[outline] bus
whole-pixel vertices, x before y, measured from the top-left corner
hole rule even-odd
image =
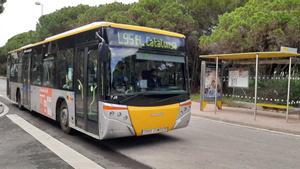
[[[69,133],[73,130],[77,130],[97,139],[105,139],[132,136],[139,136],[171,131],[171,130],[185,127],[189,124],[191,113],[191,104],[189,88],[187,59],[185,41],[185,36],[181,34],[152,28],[107,22],[95,22],[90,24],[49,37],[40,42],[24,46],[8,53],[7,76],[7,96],[21,109],[25,109],[39,113],[58,122],[61,128],[65,133]]]

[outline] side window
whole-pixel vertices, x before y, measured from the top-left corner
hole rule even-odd
[[[22,79],[21,83],[25,83],[27,84],[29,79],[27,78],[29,78],[28,73],[29,75],[29,64],[30,58],[32,54],[31,50],[30,52],[27,52],[23,54],[22,59]]]
[[[10,71],[12,64],[11,56],[9,54],[7,57],[7,64],[6,71],[6,75],[8,79],[9,81],[11,76],[10,75]]]
[[[17,56],[12,56],[10,60],[10,64],[9,69],[10,80],[14,82],[17,82],[18,78],[18,73],[17,75],[18,69],[18,63]]]
[[[31,66],[31,81],[33,85],[41,85],[42,77],[43,62],[42,55],[42,51],[40,50],[36,50],[33,55],[32,57]]]
[[[18,57],[16,65],[17,63],[17,73],[16,71],[17,77],[17,82],[22,83],[22,60],[23,54],[18,54]]]
[[[56,65],[57,67],[57,72],[56,74],[57,78],[56,83],[57,81],[57,87],[61,89],[66,89],[71,90],[73,87],[73,67],[74,49],[72,48],[68,48],[70,49],[59,50],[58,54],[57,55]]]
[[[43,81],[43,85],[49,87],[54,87],[55,85],[54,76],[55,78],[54,63],[54,57],[48,57],[43,60],[43,75],[42,77]]]
[[[42,85],[48,87],[56,87],[56,83],[55,79],[56,75],[55,76],[56,70],[55,72],[56,67],[55,65],[55,61],[57,54],[58,47],[56,41],[52,42],[50,42],[47,46],[48,49],[46,50],[48,51],[43,58],[43,66],[42,81]]]

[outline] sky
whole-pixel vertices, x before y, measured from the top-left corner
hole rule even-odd
[[[136,2],[139,0],[9,0],[4,4],[5,10],[0,16],[0,47],[4,45],[9,38],[17,34],[31,30],[35,30],[35,27],[39,17],[41,16],[41,7],[34,4],[38,1],[43,4],[44,8],[43,13],[48,14],[67,6],[75,6],[79,4],[84,4],[92,6],[109,3],[115,2],[130,3]]]

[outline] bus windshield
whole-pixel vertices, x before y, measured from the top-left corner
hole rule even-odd
[[[112,88],[111,95],[130,95],[138,93],[168,94],[175,94],[184,93],[186,90],[184,74],[185,72],[185,60],[183,55],[154,54],[147,51],[142,51],[137,48],[119,47],[111,47],[111,90]]]

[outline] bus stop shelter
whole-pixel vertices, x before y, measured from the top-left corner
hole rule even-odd
[[[218,109],[222,109],[222,105],[224,100],[245,102],[250,104],[253,110],[253,116],[255,121],[256,119],[258,105],[259,106],[272,109],[280,109],[285,110],[285,117],[287,122],[288,120],[290,112],[300,112],[300,54],[286,51],[280,52],[257,52],[241,53],[223,54],[203,55],[199,56],[202,61],[201,66],[200,85],[200,109],[204,110],[208,102],[214,103],[214,113],[216,113]]]

